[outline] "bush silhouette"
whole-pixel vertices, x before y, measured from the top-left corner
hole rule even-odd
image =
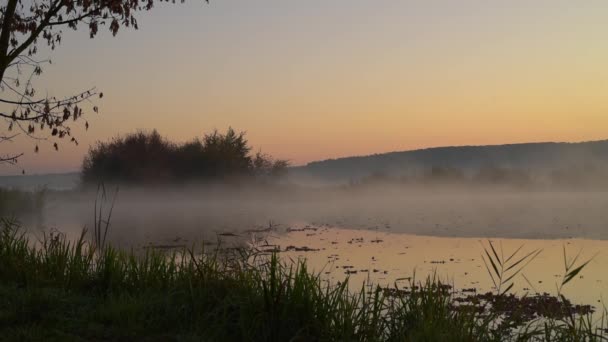
[[[249,145],[244,132],[238,133],[230,127],[224,135],[216,131],[182,144],[173,143],[165,139],[155,130],[150,133],[139,132],[116,138],[108,142],[100,142],[90,149],[83,162],[82,177],[84,183],[111,182],[140,183],[161,183],[195,181],[224,181],[236,179],[261,177],[268,178],[277,178],[285,174],[289,163],[284,160],[275,160],[269,156],[260,152],[252,156],[250,153],[252,149]]]

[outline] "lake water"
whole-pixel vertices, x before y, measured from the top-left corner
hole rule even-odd
[[[333,282],[343,281],[348,276],[352,290],[359,290],[364,280],[383,286],[409,286],[411,277],[421,280],[433,275],[458,290],[474,289],[478,292],[495,291],[493,284],[481,256],[489,241],[485,238],[461,238],[439,237],[392,233],[380,228],[376,230],[358,230],[306,225],[294,226],[295,231],[273,236],[267,240],[268,244],[275,245],[282,250],[281,256],[285,261],[306,259],[309,267]],[[593,258],[584,270],[563,288],[562,293],[575,303],[603,306],[603,300],[608,298],[608,241],[599,240],[569,239],[544,240],[540,239],[492,239],[499,255],[501,246],[506,258],[522,246],[518,256],[536,250],[542,250],[514,279],[515,284],[510,292],[520,295],[546,292],[555,295],[564,275],[564,246],[569,260],[581,252],[578,264]]]
[[[414,272],[419,280],[433,274],[460,289],[492,290],[492,283],[481,258],[484,244],[490,239],[508,255],[523,244],[523,251],[543,250],[522,272],[529,281],[518,275],[512,290],[518,294],[541,292],[556,293],[556,283],[560,283],[564,273],[563,246],[571,258],[582,249],[581,261],[595,256],[579,276],[564,288],[563,294],[577,302],[602,306],[602,297],[608,296],[608,223],[608,192],[550,192],[435,190],[373,189],[364,191],[304,189],[284,191],[189,188],[185,189],[120,189],[112,215],[109,238],[112,243],[128,248],[155,245],[190,245],[204,240],[214,242],[219,238],[228,242],[252,240],[251,231],[272,226],[272,232],[264,234],[267,244],[280,246],[284,260],[306,258],[310,267],[334,282],[341,281],[348,275],[352,286],[358,290],[365,279],[381,285],[407,285]],[[68,192],[51,194],[46,202],[44,212],[34,225],[33,233],[39,235],[41,231],[55,228],[73,237],[78,236],[83,226],[93,227],[95,193]],[[303,246],[314,251],[302,251]],[[110,206],[106,203],[105,214]]]

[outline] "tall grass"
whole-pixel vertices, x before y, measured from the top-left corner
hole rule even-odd
[[[592,261],[594,257],[590,258],[583,262],[577,263],[581,255],[582,249],[574,258],[569,259],[564,244],[563,248],[564,268],[564,274],[560,283],[556,284],[557,290],[556,304],[552,303],[554,312],[549,314],[550,318],[540,316],[523,324],[510,318],[521,314],[518,307],[511,311],[511,317],[504,317],[504,315],[492,315],[492,321],[499,319],[503,320],[497,327],[502,331],[506,326],[509,330],[518,329],[518,339],[532,339],[550,341],[589,341],[608,340],[607,319],[608,310],[604,307],[599,318],[594,318],[592,309],[581,314],[562,293],[563,288],[568,284]],[[482,257],[488,273],[495,286],[496,292],[493,302],[488,304],[494,305],[503,298],[514,285],[514,278],[522,272],[524,268],[543,251],[539,249],[526,253],[522,252],[523,244],[519,247],[509,256],[505,258],[502,245],[497,249],[492,241],[488,241],[487,246],[483,246],[483,252]],[[541,309],[546,310],[550,304],[541,304]],[[522,277],[533,287],[530,282],[522,273]]]
[[[501,244],[498,252],[492,241],[488,241],[488,246],[483,247],[484,254],[482,254],[482,260],[498,294],[503,296],[510,291],[515,284],[514,279],[523,269],[539,255],[543,251],[538,249],[522,255],[523,244],[512,253],[505,258],[504,252]]]
[[[105,340],[135,340],[150,338],[174,340],[235,341],[428,341],[573,340],[601,340],[591,317],[573,317],[573,324],[556,319],[547,319],[543,323],[521,329],[499,329],[493,323],[498,316],[484,311],[475,306],[455,305],[454,293],[434,278],[411,284],[410,289],[386,288],[364,284],[359,292],[349,292],[348,280],[339,284],[329,284],[320,275],[309,271],[304,261],[291,264],[282,263],[277,254],[261,254],[251,250],[211,251],[195,247],[167,252],[152,249],[124,251],[91,239],[85,229],[77,241],[69,241],[61,234],[44,235],[42,242],[31,242],[15,221],[3,219],[0,224],[0,333],[6,339]]]

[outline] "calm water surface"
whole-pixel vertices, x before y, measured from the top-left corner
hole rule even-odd
[[[383,286],[389,285],[408,286],[412,276],[419,280],[433,275],[461,290],[475,288],[479,293],[495,290],[482,259],[483,244],[487,245],[488,240],[484,238],[457,238],[424,236],[394,233],[384,231],[356,230],[326,227],[317,227],[304,225],[305,229],[271,237],[267,243],[279,246],[281,250],[290,250],[280,254],[285,261],[306,259],[309,267],[335,282],[350,278],[351,289],[359,290],[363,281],[369,280]],[[542,249],[540,254],[524,268],[520,276],[516,276],[512,292],[521,295],[547,292],[555,295],[564,275],[564,246],[569,260],[581,252],[579,263],[593,258],[586,268],[571,282],[564,287],[563,294],[574,302],[589,304],[601,307],[604,299],[608,298],[608,241],[601,240],[567,239],[546,240],[538,239],[492,239],[500,254],[500,246],[506,258],[523,245],[520,254]],[[301,251],[308,247],[311,251]]]

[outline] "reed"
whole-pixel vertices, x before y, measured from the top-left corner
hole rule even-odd
[[[261,254],[253,250],[207,250],[202,246],[168,252],[151,249],[139,251],[117,249],[97,238],[106,234],[93,231],[93,238],[85,229],[76,241],[69,241],[63,234],[46,234],[40,242],[30,241],[17,222],[3,218],[0,223],[0,332],[4,340],[117,340],[270,341],[451,341],[552,340],[593,341],[605,339],[598,327],[605,327],[605,312],[599,317],[590,314],[583,316],[573,314],[564,319],[546,318],[542,324],[520,326],[516,329],[500,329],[493,323],[499,315],[486,312],[475,306],[455,305],[455,294],[433,276],[411,285],[410,289],[384,288],[364,283],[360,291],[349,291],[348,281],[330,285],[320,274],[309,271],[305,262],[283,263],[276,253]],[[503,263],[523,265],[526,261],[511,255]],[[510,277],[499,274],[499,281],[505,282]]]

